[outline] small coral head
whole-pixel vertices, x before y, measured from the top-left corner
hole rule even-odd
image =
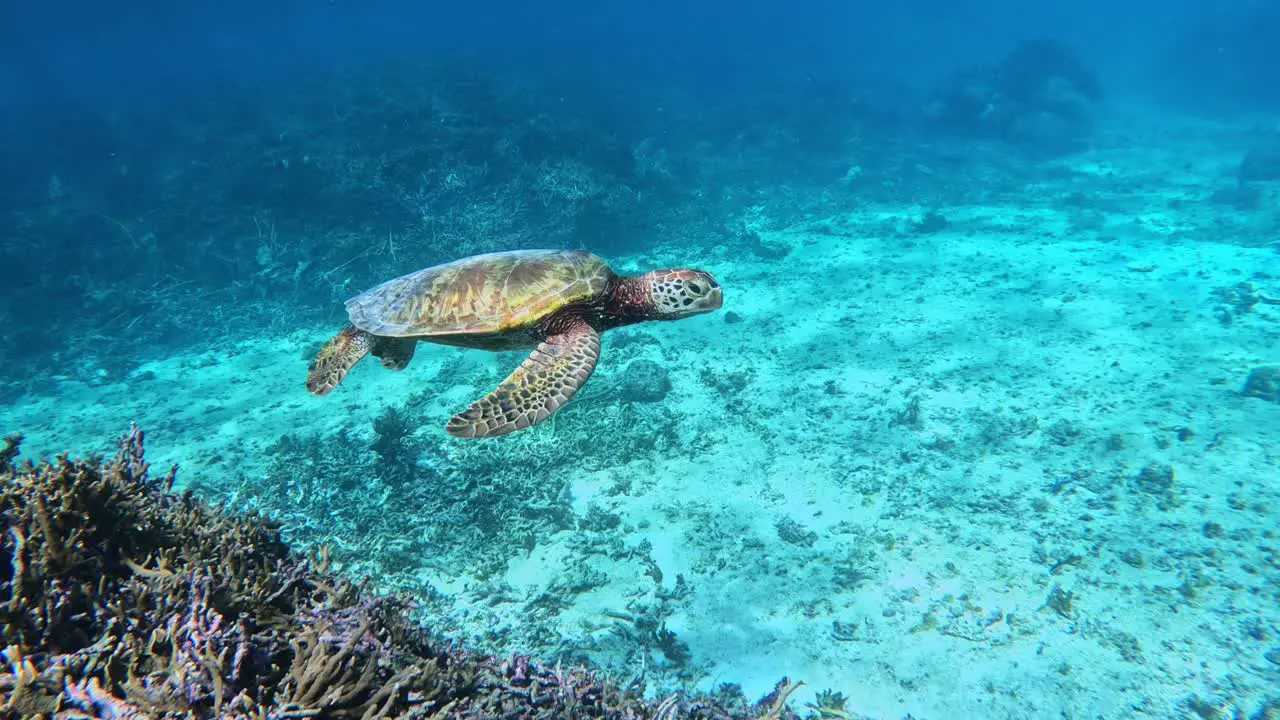
[[[713,311],[722,307],[723,296],[721,287],[708,272],[691,269],[663,269],[647,273],[655,316],[665,319],[675,319]]]

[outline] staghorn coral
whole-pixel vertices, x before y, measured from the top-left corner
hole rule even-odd
[[[176,467],[156,479],[143,456],[143,433],[133,425],[113,459],[73,460],[64,455],[44,463],[16,462],[21,436],[9,436],[0,452],[0,516],[6,525],[0,552],[0,718],[102,719],[215,718],[274,720],[297,718],[511,719],[795,718],[785,699],[797,686],[786,680],[756,705],[733,698],[671,696],[657,704],[643,699],[643,681],[619,685],[584,667],[539,667],[527,657],[496,658],[471,653],[438,638],[408,617],[406,600],[376,594],[329,571],[324,550],[305,558],[282,543],[277,525],[257,515],[233,515],[187,494],[171,493]]]

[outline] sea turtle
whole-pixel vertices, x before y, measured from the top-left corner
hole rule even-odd
[[[384,367],[402,370],[411,361],[417,340],[494,351],[533,346],[530,356],[495,389],[447,421],[446,432],[457,437],[499,436],[544,421],[586,383],[598,360],[601,331],[646,320],[672,320],[715,310],[722,305],[722,289],[708,273],[691,269],[661,269],[634,276],[618,276],[601,258],[583,251],[523,250],[479,255],[424,269],[382,283],[345,302],[350,323],[322,346],[309,366],[306,387],[313,395],[324,395],[338,385],[350,369],[368,353],[380,358]]]

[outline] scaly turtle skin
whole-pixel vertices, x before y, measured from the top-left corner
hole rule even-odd
[[[601,333],[611,328],[649,320],[677,319],[716,310],[722,305],[722,289],[707,272],[689,269],[663,269],[629,277],[617,276],[600,257],[581,251],[527,250],[472,256],[389,280],[347,301],[349,324],[322,346],[309,367],[306,388],[315,395],[324,395],[336,387],[354,364],[369,354],[380,358],[384,367],[403,370],[412,358],[417,340],[494,351],[533,346],[530,356],[494,390],[451,418],[445,430],[455,437],[499,436],[541,422],[565,404],[592,374],[599,355]]]

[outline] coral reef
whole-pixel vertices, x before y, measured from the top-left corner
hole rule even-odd
[[[1069,150],[1092,133],[1095,107],[1102,97],[1096,76],[1083,65],[1069,48],[1055,40],[1041,39],[1020,44],[995,67],[972,69],[958,75],[932,98],[926,107],[926,114],[935,126],[960,135],[998,139],[1022,146],[1052,152]]]
[[[143,452],[143,434],[135,425],[122,439],[115,458],[74,460],[65,455],[37,464],[17,460],[20,436],[9,436],[0,452],[0,514],[6,523],[0,550],[0,645],[5,647],[0,679],[0,718],[458,718],[795,718],[785,699],[798,685],[784,679],[770,695],[753,705],[727,691],[714,696],[673,695],[656,702],[643,699],[644,678],[617,683],[581,666],[540,667],[524,655],[501,658],[467,652],[409,619],[407,600],[375,593],[331,571],[323,549],[305,558],[284,544],[276,524],[258,515],[235,515],[187,493],[171,493],[176,467],[159,477],[151,474]]]
[[[1280,135],[1271,135],[1257,142],[1247,150],[1240,162],[1237,173],[1237,177],[1240,183],[1273,181],[1280,181]]]
[[[672,389],[672,385],[667,368],[650,359],[639,359],[633,361],[626,366],[621,374],[618,391],[623,401],[649,403],[662,401]]]
[[[624,676],[643,666],[650,692],[667,693],[704,680],[711,660],[705,653],[682,665],[671,660],[656,630],[681,605],[681,594],[664,587],[661,577],[638,580],[602,633],[564,632],[562,624],[582,595],[626,577],[643,578],[652,551],[624,541],[619,516],[596,507],[576,512],[571,478],[656,456],[696,458],[710,442],[708,433],[677,433],[679,414],[662,404],[628,399],[623,391],[632,364],[642,358],[651,341],[649,334],[622,330],[612,350],[619,367],[603,369],[586,396],[558,416],[546,430],[508,443],[464,444],[446,442],[432,418],[431,390],[418,393],[374,416],[319,433],[300,432],[283,435],[264,449],[261,466],[242,463],[233,472],[182,478],[197,496],[266,515],[282,523],[282,538],[299,551],[327,545],[330,568],[351,577],[374,577],[377,589],[408,594],[415,600],[414,616],[428,618],[432,629],[478,651],[501,654],[516,648],[549,663],[589,662],[602,671]],[[621,564],[604,573],[585,560],[550,575],[536,588],[511,585],[508,568],[560,543],[569,543],[575,553]],[[610,505],[622,495],[643,493],[647,479],[619,472],[617,482],[605,491]],[[432,387],[476,381],[446,365]],[[467,586],[462,603],[454,589],[460,582]]]
[[[67,374],[89,382],[130,372],[159,345],[230,334],[229,328],[332,322],[327,300],[341,300],[389,276],[477,252],[524,247],[535,236],[546,247],[587,246],[608,256],[640,247],[663,235],[654,228],[694,206],[691,195],[662,173],[648,172],[626,138],[598,122],[564,110],[563,93],[547,92],[459,63],[403,60],[352,67],[264,88],[205,88],[209,95],[191,103],[162,101],[82,112],[82,133],[69,137],[39,122],[23,131],[24,156],[10,168],[13,191],[0,198],[0,217],[22,242],[0,244],[0,267],[11,291],[0,298],[0,314],[23,294],[30,308],[59,325],[37,333],[0,325],[0,338],[29,334],[29,341],[0,359],[6,377],[25,378],[24,363],[49,364],[48,354],[67,353]],[[112,138],[109,151],[63,152],[83,134]],[[85,252],[79,238],[94,238],[94,251]],[[112,342],[87,342],[100,335]]]
[[[1274,402],[1280,402],[1280,366],[1259,366],[1252,369],[1247,377],[1241,394],[1248,397],[1254,397]]]

